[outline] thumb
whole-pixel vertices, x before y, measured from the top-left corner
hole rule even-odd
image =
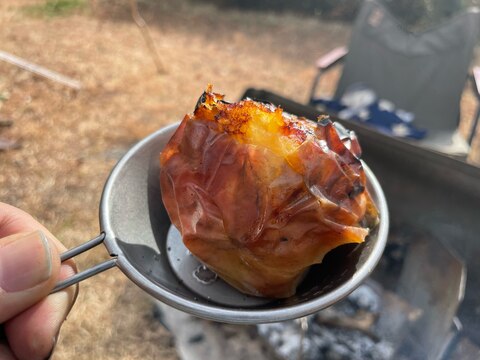
[[[54,286],[60,270],[60,257],[56,247],[46,236],[42,231],[38,230],[33,232],[11,235],[0,239],[0,324],[22,312],[48,295]]]

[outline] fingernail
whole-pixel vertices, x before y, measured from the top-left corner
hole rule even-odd
[[[7,292],[16,292],[28,289],[40,284],[45,281],[51,276],[52,270],[51,252],[49,243],[45,235],[42,231],[35,231],[24,236],[0,248],[0,288]]]

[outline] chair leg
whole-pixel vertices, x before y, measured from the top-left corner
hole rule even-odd
[[[473,120],[469,137],[468,142],[469,145],[471,145],[475,136],[477,131],[477,127],[480,115],[480,104],[478,105],[477,106],[477,110],[475,114],[475,118]]]
[[[314,105],[314,101],[315,95],[318,85],[318,84],[323,73],[323,71],[319,69],[314,79],[310,93],[309,101],[309,105]]]

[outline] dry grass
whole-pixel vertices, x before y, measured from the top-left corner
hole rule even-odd
[[[12,53],[82,81],[86,88],[78,93],[0,62],[0,93],[9,99],[1,103],[0,116],[14,120],[13,127],[2,131],[0,135],[22,140],[21,150],[0,153],[0,199],[29,211],[45,224],[70,248],[98,234],[98,203],[103,185],[118,156],[139,139],[168,123],[180,120],[186,112],[191,111],[199,95],[209,82],[233,100],[238,98],[248,86],[267,87],[301,101],[305,100],[314,70],[311,64],[321,52],[345,41],[349,30],[340,24],[322,24],[312,20],[302,21],[294,17],[229,12],[221,15],[210,7],[190,7],[174,1],[147,14],[153,36],[167,70],[167,75],[158,76],[138,29],[118,11],[116,16],[100,11],[95,14],[87,12],[66,17],[37,18],[28,16],[18,8],[35,2],[7,0],[0,3],[1,49]],[[79,298],[61,333],[54,359],[176,359],[169,334],[152,318],[152,300],[116,270],[111,270],[82,284]],[[98,249],[78,258],[80,267],[86,268],[106,257],[105,251]]]
[[[305,102],[314,72],[313,61],[325,51],[346,42],[350,29],[345,25],[285,15],[242,13],[235,11],[220,13],[212,7],[187,4],[181,1],[164,1],[147,13],[153,36],[168,73],[159,77],[137,28],[122,11],[122,7],[111,9],[103,5],[93,11],[61,17],[32,17],[19,10],[24,5],[40,2],[24,0],[3,0],[0,4],[0,45],[2,49],[82,81],[86,88],[77,93],[4,63],[0,63],[0,100],[0,117],[14,120],[14,125],[0,134],[21,141],[22,149],[0,153],[0,199],[29,211],[48,227],[70,248],[98,234],[98,203],[103,185],[118,156],[145,135],[169,123],[180,120],[185,113],[191,111],[197,98],[208,83],[213,83],[216,90],[226,93],[229,100],[236,100],[248,86],[267,88],[301,102]],[[151,299],[126,279],[119,271],[111,270],[82,284],[77,302],[61,333],[55,359],[176,359],[168,333],[153,319]],[[81,268],[89,267],[107,256],[103,250],[97,249],[78,258]],[[473,112],[472,97],[465,99],[467,112]]]

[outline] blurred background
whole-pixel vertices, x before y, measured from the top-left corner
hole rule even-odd
[[[2,0],[0,4],[0,50],[51,70],[81,83],[81,90],[34,74],[10,63],[0,61],[0,137],[7,146],[0,153],[0,200],[21,208],[32,214],[48,227],[69,248],[94,237],[99,231],[98,206],[104,182],[117,160],[138,140],[167,124],[181,120],[185,114],[193,110],[198,98],[209,82],[230,101],[238,100],[248,87],[266,88],[301,103],[306,103],[312,81],[316,73],[315,60],[334,47],[347,44],[353,20],[361,0],[138,0],[138,9],[148,25],[148,34],[132,18],[131,0]],[[62,330],[54,359],[178,359],[171,336],[156,319],[156,311],[151,299],[126,278],[121,272],[112,270],[82,283],[78,300]],[[421,31],[439,23],[477,1],[457,0],[385,0],[391,10],[411,31]],[[103,249],[97,249],[78,258],[81,268],[92,266],[108,255]],[[462,117],[471,118],[475,110],[474,95],[466,91],[462,99]],[[325,78],[323,89],[326,94],[333,91],[340,72],[332,71]],[[477,50],[472,64],[480,64]]]

